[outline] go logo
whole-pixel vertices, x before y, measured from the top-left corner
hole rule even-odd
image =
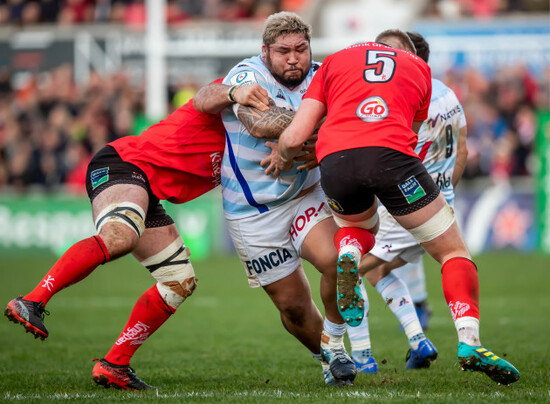
[[[368,98],[361,102],[359,106],[357,107],[356,114],[358,118],[365,122],[373,122],[380,121],[386,118],[389,114],[389,110],[387,105],[385,101],[381,97],[373,96]]]

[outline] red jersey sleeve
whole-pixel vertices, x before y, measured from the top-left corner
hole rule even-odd
[[[325,64],[324,62],[316,73],[312,81],[309,86],[307,91],[302,98],[309,98],[317,100],[325,104],[326,106],[325,89]]]
[[[426,84],[427,90],[425,96],[420,107],[416,113],[413,120],[416,121],[425,121],[428,117],[428,112],[430,104],[432,88],[431,81],[431,72],[429,68],[423,78]]]

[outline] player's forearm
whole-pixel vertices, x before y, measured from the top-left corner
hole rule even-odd
[[[193,104],[195,109],[200,112],[215,114],[220,112],[224,109],[234,104],[235,102],[229,98],[228,94],[231,87],[220,83],[214,83],[203,87],[197,92],[193,99]]]
[[[465,126],[459,129],[459,136],[457,144],[457,155],[455,165],[453,172],[452,183],[453,187],[456,187],[464,172],[467,162],[467,158],[468,154],[466,138],[467,134],[467,130]]]
[[[466,152],[462,155],[460,159],[458,154],[453,172],[452,181],[453,188],[454,187],[456,187],[463,174],[465,170],[467,159],[467,149]]]
[[[278,139],[284,130],[287,128],[294,117],[295,112],[276,106],[273,100],[269,99],[269,110],[261,112],[257,109],[245,106],[240,106],[237,115],[239,119],[243,124],[251,136],[263,139]]]
[[[300,152],[304,143],[313,133],[317,127],[318,123],[324,115],[324,105],[315,100],[305,99],[299,109],[295,118],[286,130],[284,131],[279,140],[279,152],[282,161],[291,161]]]
[[[282,133],[279,139],[279,155],[281,160],[286,163],[293,160],[300,151],[302,147],[303,143],[298,135],[296,131],[297,129],[290,124],[290,127]]]

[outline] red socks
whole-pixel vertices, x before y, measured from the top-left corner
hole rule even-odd
[[[127,323],[123,331],[111,349],[105,357],[108,362],[118,365],[128,365],[135,352],[176,310],[169,306],[162,298],[155,285],[149,289],[139,298],[134,307]]]
[[[454,321],[463,317],[473,317],[479,320],[479,285],[476,265],[469,259],[462,257],[455,257],[445,262],[442,268],[442,283],[444,295],[450,309]]]
[[[64,288],[76,283],[85,278],[99,265],[109,261],[110,257],[106,247],[100,236],[95,236],[79,241],[72,246],[63,254],[33,291],[26,295],[24,299],[42,303],[46,305],[52,296]]]
[[[373,247],[375,243],[375,236],[370,232],[364,229],[355,227],[343,227],[336,232],[334,236],[334,244],[338,252],[344,245],[352,245],[358,248],[363,255],[370,251]]]

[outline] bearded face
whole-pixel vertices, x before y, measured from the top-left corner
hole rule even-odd
[[[263,45],[262,50],[263,59],[266,65],[276,80],[288,88],[292,88],[300,85],[307,75],[311,66],[311,51],[309,43],[302,34],[289,34],[279,37],[272,45]]]

